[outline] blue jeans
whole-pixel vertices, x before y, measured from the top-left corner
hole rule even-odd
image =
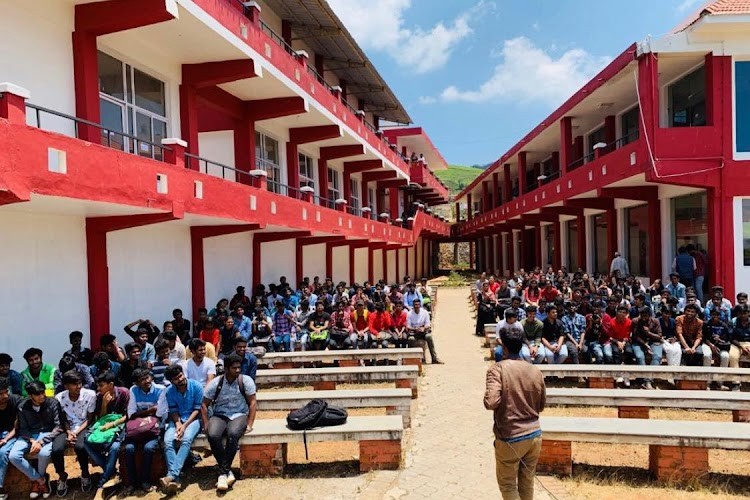
[[[4,482],[9,462],[9,456],[12,449],[17,439],[13,438],[0,448],[0,488],[4,487]],[[7,433],[8,432],[3,432],[3,438]]]
[[[655,365],[657,366],[661,364],[663,353],[663,347],[661,343],[648,343],[652,351],[652,356],[651,365]],[[646,351],[641,344],[632,344],[632,350],[638,365],[646,365]],[[653,380],[644,378],[644,382],[650,382]]]
[[[291,336],[288,332],[287,334],[278,334],[273,338],[273,342],[274,350],[278,352],[281,348],[283,346],[285,352],[290,352],[291,344]]]
[[[17,439],[10,450],[9,461],[31,481],[36,481],[45,475],[47,467],[51,459],[52,446],[52,442],[45,444],[36,456],[37,460],[37,466],[36,471],[31,465],[25,456],[24,456],[31,447],[30,441],[25,439]],[[42,433],[31,436],[35,439],[41,439],[45,433]]]
[[[498,345],[495,350],[494,353],[495,362],[499,362],[503,360],[503,356],[504,352],[503,347],[502,345]]]
[[[524,344],[521,348],[520,354],[520,358],[530,363],[539,364],[544,360],[544,354],[540,348],[537,349],[536,356],[532,359],[530,350],[529,346]]]
[[[154,438],[142,444],[125,441],[125,455],[126,467],[130,484],[132,487],[140,484],[150,484],[151,480],[151,469],[154,454],[158,448],[159,444],[158,438]],[[138,447],[142,447],[142,460],[140,474],[137,469],[135,457],[136,453]]]
[[[703,287],[705,278],[705,275],[695,276],[694,286],[697,297],[701,304],[705,304],[704,299]]]
[[[201,424],[200,420],[195,420],[185,428],[181,441],[175,441],[176,425],[171,421],[167,426],[164,436],[164,440],[165,454],[167,466],[167,475],[173,479],[178,480],[182,471],[184,464],[191,452],[191,447],[194,440],[201,429]],[[179,443],[177,451],[175,448],[175,443]]]
[[[544,355],[546,358],[548,364],[563,364],[568,356],[568,352],[567,348],[564,343],[560,348],[556,354],[551,350],[542,345],[539,350],[543,350]],[[554,347],[558,344],[556,343],[552,343],[551,346]]]
[[[102,468],[103,472],[98,484],[96,488],[102,488],[105,483],[115,474],[117,461],[121,444],[119,436],[109,445],[91,444],[87,441],[84,446],[94,464]]]

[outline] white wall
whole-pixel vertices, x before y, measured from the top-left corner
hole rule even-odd
[[[110,305],[110,333],[117,335],[122,343],[131,340],[123,331],[123,326],[137,319],[150,319],[161,328],[161,322],[172,318],[171,311],[175,308],[182,308],[185,318],[192,318],[191,273],[191,252],[189,227],[175,222],[159,224],[112,232],[107,234]]]
[[[322,282],[326,275],[326,244],[319,244],[315,245],[303,246],[303,276],[309,277],[311,281],[315,276],[319,276]],[[270,254],[266,254],[264,245],[264,268],[265,266],[265,257]],[[296,286],[295,279],[287,279]],[[278,282],[278,277],[276,277],[273,282]]]
[[[367,248],[354,248],[354,256],[355,264],[354,268],[355,274],[354,278],[357,283],[361,284],[369,279],[368,276],[368,264],[369,252]]]
[[[387,258],[388,272],[386,278],[386,283],[390,284],[394,283],[398,281],[396,270],[396,254],[395,250],[391,250],[387,252]]]
[[[380,279],[384,279],[383,273],[382,256],[382,250],[375,250],[372,252],[373,266],[373,280],[376,282],[380,280]]]
[[[222,298],[230,299],[236,292],[236,287],[240,285],[245,286],[247,294],[252,292],[252,246],[253,232],[247,232],[208,238],[204,239],[204,263],[206,308],[210,310]]]
[[[278,284],[280,276],[285,276],[288,282],[294,283],[296,274],[296,244],[294,239],[265,243],[261,245],[261,283],[265,284],[267,289],[269,284]]]
[[[235,168],[234,135],[232,131],[218,131],[218,132],[199,133],[199,155],[217,163]],[[215,165],[208,165],[207,173],[205,164],[200,164],[200,171],[212,175],[232,181],[236,181],[234,171],[223,169]]]
[[[424,276],[423,261],[423,240],[420,236],[417,241],[416,245],[415,250],[417,254],[417,270],[416,274],[421,277]]]
[[[28,348],[34,346],[44,349],[46,361],[56,364],[64,351],[69,348],[67,334],[74,330],[84,331],[84,342],[88,343],[89,320],[85,231],[85,221],[79,217],[28,214],[17,212],[0,211],[0,234],[4,234],[0,256],[0,314],[5,320],[4,335],[0,336],[0,352],[8,352],[14,359],[13,367],[19,371],[26,366],[21,354]]]
[[[748,281],[750,283],[750,267],[744,266],[744,249],[743,210],[742,208],[743,202],[746,198],[735,197],[733,201],[734,244],[735,276],[735,288],[737,292],[746,290]]]
[[[400,283],[403,277],[408,274],[407,271],[407,251],[404,249],[400,249],[396,251],[398,256],[399,267],[400,275],[396,277],[398,282]],[[410,276],[413,277],[413,271]],[[408,270],[411,271],[411,269]]]
[[[74,10],[71,2],[31,2],[4,0],[0,4],[0,38],[3,42],[0,46],[0,82],[11,82],[30,91],[31,97],[29,102],[71,115],[75,115],[75,106],[73,76],[72,41],[71,35],[74,22]],[[73,134],[72,122],[47,115],[42,115],[42,125],[46,128],[68,134]],[[34,117],[30,124],[37,124]]]
[[[340,281],[350,282],[349,269],[349,246],[341,246],[339,247],[333,247],[332,252],[332,274],[333,282],[337,283]]]

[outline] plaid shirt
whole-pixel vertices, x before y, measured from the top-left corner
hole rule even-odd
[[[283,313],[275,312],[273,318],[272,333],[275,335],[283,335],[290,334],[294,331],[295,323],[287,316],[292,314],[288,311],[284,311]]]
[[[573,337],[577,341],[579,341],[586,328],[586,318],[582,315],[577,313],[572,316],[565,314],[561,320],[565,334]]]

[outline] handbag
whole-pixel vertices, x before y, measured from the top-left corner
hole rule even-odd
[[[147,442],[158,437],[160,433],[160,421],[154,416],[149,416],[147,417],[141,417],[128,420],[125,427],[126,439],[131,442]]]
[[[86,437],[86,441],[91,444],[100,445],[107,445],[113,442],[123,428],[123,423],[107,429],[101,429],[104,425],[115,421],[123,417],[119,414],[106,414],[94,423],[90,431]]]

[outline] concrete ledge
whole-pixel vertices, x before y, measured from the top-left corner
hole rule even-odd
[[[546,377],[583,377],[616,378],[620,377],[662,379],[675,379],[679,381],[720,382],[750,381],[750,369],[738,368],[705,367],[691,366],[608,365],[537,365]]]
[[[546,402],[550,405],[573,406],[639,407],[727,410],[746,411],[750,410],[750,393],[737,392],[683,391],[633,391],[598,389],[561,388],[548,388],[546,394]]]
[[[301,363],[321,362],[328,363],[332,363],[344,360],[375,360],[380,361],[384,360],[393,361],[397,361],[407,359],[421,359],[423,355],[423,351],[418,348],[405,348],[403,349],[392,349],[334,350],[268,353],[262,358],[258,360],[260,365],[271,363],[275,365],[280,362]]]

